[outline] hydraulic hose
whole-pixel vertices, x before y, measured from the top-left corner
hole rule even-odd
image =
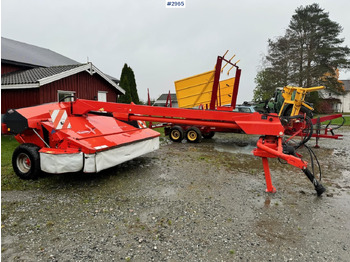
[[[308,178],[313,184],[317,193],[318,196],[321,196],[326,190],[320,182],[318,181],[317,180],[313,174],[311,173],[309,169],[305,168],[306,169],[302,169],[305,174]]]

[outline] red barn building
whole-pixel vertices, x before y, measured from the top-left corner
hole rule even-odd
[[[73,96],[84,99],[97,100],[101,101],[116,102],[119,95],[126,93],[118,84],[118,80],[103,73],[91,63],[82,64],[75,61],[50,50],[1,37],[1,48],[1,115],[11,108],[18,108],[58,101],[66,96]]]

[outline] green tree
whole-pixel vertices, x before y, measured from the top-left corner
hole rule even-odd
[[[282,87],[287,85],[290,81],[291,72],[290,74],[289,42],[286,37],[280,37],[275,40],[268,39],[268,54],[263,60],[264,66],[258,73],[255,79],[256,87],[254,91],[254,101],[265,100],[271,98],[273,94],[276,87]]]
[[[329,19],[329,13],[325,12],[317,3],[303,7],[296,8],[296,13],[293,15],[286,33],[286,36],[289,41],[291,68],[293,74],[292,78],[294,83],[303,87],[309,87],[321,84],[325,85],[331,90],[336,92],[341,90],[341,84],[334,79],[336,69],[345,68],[349,68],[350,64],[348,57],[350,50],[347,46],[343,47],[341,45],[345,40],[338,37],[343,30],[339,24]],[[323,78],[326,73],[334,77]]]
[[[254,93],[254,98],[270,96],[272,86],[277,86],[294,85],[302,87],[309,87],[319,85],[324,85],[332,91],[336,93],[342,92],[342,84],[337,78],[337,69],[343,69],[350,68],[350,62],[348,57],[350,53],[350,49],[346,46],[341,46],[345,39],[339,38],[342,28],[339,24],[329,19],[329,14],[317,4],[302,6],[296,9],[284,36],[268,41],[268,52],[263,69],[258,72],[255,82],[257,83]],[[317,102],[319,95],[312,95],[312,102]],[[263,85],[271,85],[271,88]]]
[[[122,70],[122,71],[119,84],[125,91],[125,94],[120,96],[118,99],[118,102],[121,103],[129,103],[132,101],[130,87],[130,83],[128,77],[128,68],[127,64],[125,64]]]
[[[129,66],[128,68],[127,74],[129,81],[129,85],[130,91],[132,102],[134,102],[136,104],[140,104],[139,98],[137,90],[137,84],[136,86],[135,76],[133,71]]]
[[[258,72],[258,73],[255,79],[256,87],[254,90],[254,95],[253,100],[255,101],[268,100],[273,96],[275,89],[275,88],[279,86],[277,82],[276,81],[276,77],[274,72],[268,68],[267,68]]]
[[[121,75],[119,85],[125,90],[125,94],[120,96],[118,100],[118,102],[123,103],[129,103],[133,102],[137,104],[139,104],[140,103],[138,94],[137,89],[134,72],[133,71],[127,64],[124,64]]]
[[[269,51],[266,57],[267,60],[269,64],[268,69],[274,73],[276,85],[281,86],[286,86],[290,82],[291,76],[290,68],[291,64],[290,59],[290,47],[288,38],[284,36],[278,38],[274,41],[270,39],[268,41],[268,49]]]

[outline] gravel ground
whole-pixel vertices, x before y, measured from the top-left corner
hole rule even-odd
[[[280,163],[275,159],[270,161],[273,185],[278,189],[276,194],[265,193],[265,183],[261,160],[250,153],[258,137],[232,134],[216,134],[214,138],[198,144],[173,143],[164,138],[160,150],[95,175],[77,174],[61,175],[62,179],[56,179],[47,188],[27,191],[2,191],[2,261],[350,261],[350,128],[342,128],[340,132],[345,135],[344,140],[321,140],[321,149],[315,149],[323,170],[322,182],[328,191],[321,197],[317,197],[312,185],[300,170]]]

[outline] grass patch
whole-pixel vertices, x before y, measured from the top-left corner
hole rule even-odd
[[[160,133],[162,135],[159,137],[165,137],[164,131],[164,127],[160,127],[152,129]],[[152,125],[156,125],[161,123],[156,122],[152,122]],[[146,126],[149,127],[149,121],[146,121]]]
[[[342,118],[336,118],[338,119],[333,119],[331,124],[332,126],[334,125],[338,125],[342,124],[343,120]],[[342,116],[346,119],[345,120],[344,126],[350,126],[350,116],[348,115],[344,115]],[[326,122],[322,122],[322,125],[326,125],[330,122],[328,121],[324,121]],[[318,116],[314,116],[314,118],[321,117],[325,115],[316,115]]]
[[[1,138],[1,184],[2,190],[8,190],[11,188],[18,189],[19,184],[20,180],[15,174],[12,167],[12,154],[15,149],[19,144],[15,139],[13,136],[8,136],[2,135]]]
[[[2,135],[1,138],[1,191],[18,190],[26,190],[35,189],[47,186],[53,179],[49,177],[45,177],[35,180],[24,180],[19,178],[15,173],[12,166],[12,155],[15,149],[20,144],[15,140],[14,136]]]
[[[1,191],[16,190],[21,190],[38,188],[40,185],[38,181],[28,180],[23,180],[17,177],[13,169],[12,164],[12,155],[15,148],[20,145],[13,136],[6,135],[2,135],[1,138]]]
[[[152,129],[160,133],[161,135],[161,137],[165,137],[164,130],[164,128],[162,127],[158,128],[156,128]]]

